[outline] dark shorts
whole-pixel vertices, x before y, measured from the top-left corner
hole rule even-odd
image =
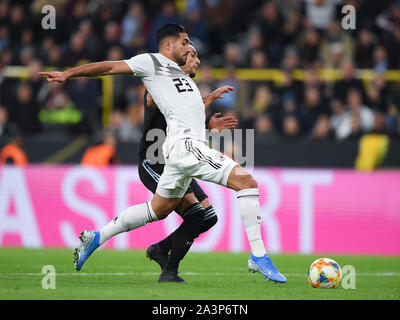
[[[138,167],[139,175],[140,179],[145,186],[149,190],[154,194],[157,188],[159,178],[164,170],[164,164],[151,164],[145,159],[140,162]],[[185,194],[193,193],[200,203],[201,202],[208,197],[194,178],[192,181],[187,189]]]

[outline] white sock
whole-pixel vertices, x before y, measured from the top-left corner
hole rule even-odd
[[[149,201],[144,203],[140,204],[129,207],[126,209],[118,216],[111,221],[104,227],[100,231],[100,245],[112,237],[120,233],[129,231],[145,225],[146,223],[151,222],[158,220],[158,219],[153,210]]]
[[[237,192],[237,197],[239,201],[239,210],[242,221],[245,227],[246,232],[251,249],[253,255],[259,257],[264,256],[266,252],[262,238],[261,233],[261,223],[262,221],[260,212],[259,195],[257,188],[252,188],[250,189],[244,189]]]

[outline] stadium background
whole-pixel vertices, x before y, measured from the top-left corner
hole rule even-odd
[[[32,247],[74,247],[77,233],[84,228],[99,228],[128,205],[151,198],[137,176],[137,149],[143,121],[143,86],[137,78],[122,76],[70,80],[66,85],[49,84],[36,73],[40,70],[62,69],[93,61],[123,59],[142,52],[156,51],[154,36],[158,26],[170,22],[179,22],[185,25],[199,53],[201,64],[196,80],[202,93],[206,94],[226,83],[236,88],[207,111],[209,116],[214,112],[236,115],[241,129],[255,129],[255,178],[259,181],[266,243],[271,252],[378,254],[400,255],[399,171],[400,161],[400,1],[342,1],[338,0],[268,1],[195,0],[191,1],[66,1],[0,1],[0,148],[20,136],[30,164],[25,167],[0,166],[0,245]],[[233,192],[203,183],[220,219],[216,228],[196,241],[195,250],[248,251],[237,211]],[[101,142],[105,132],[114,134],[117,139],[116,153],[122,166],[103,168],[89,168],[78,166],[84,152],[91,146]],[[179,219],[172,215],[167,219],[118,238],[108,245],[114,248],[144,248],[177,225]],[[346,3],[356,8],[356,30],[343,30],[341,9]],[[56,29],[43,29],[41,9],[46,3],[56,7]]]

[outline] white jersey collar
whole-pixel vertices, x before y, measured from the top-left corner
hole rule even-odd
[[[166,62],[171,64],[179,68],[180,68],[178,64],[174,61],[166,57],[166,56],[159,52],[160,53],[158,53],[161,58],[162,56],[162,60],[163,58]]]

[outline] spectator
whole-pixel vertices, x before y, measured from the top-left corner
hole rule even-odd
[[[232,23],[236,5],[236,1],[226,0],[218,0],[216,1],[202,1],[203,5],[203,12],[205,13],[208,26],[209,33],[209,40],[210,52],[216,54],[220,54],[222,51],[225,44],[231,41],[232,38],[236,38],[230,33],[235,29],[235,25]],[[230,32],[225,31],[230,29]]]
[[[273,122],[271,118],[268,114],[262,113],[264,114],[259,115],[257,118],[255,125],[255,139],[260,142],[276,142],[280,140],[279,138],[279,134],[275,130]]]
[[[385,47],[381,45],[379,45],[374,49],[373,53],[373,57],[374,69],[376,73],[381,74],[385,73],[387,71],[388,67],[388,63],[387,52]]]
[[[389,134],[392,136],[396,136],[398,137],[400,133],[400,122],[399,111],[396,105],[391,105],[388,111],[385,116],[385,125]]]
[[[78,29],[87,16],[87,2],[85,1],[75,1],[72,8],[72,13],[69,17],[68,22],[68,26],[66,26],[66,30],[67,29],[69,34],[72,34],[78,31]]]
[[[200,74],[197,84],[200,89],[201,93],[202,91],[202,96],[207,96],[207,95],[215,90],[217,85],[214,80],[212,67],[211,65],[206,63],[202,63],[201,65],[199,74]]]
[[[300,114],[301,128],[302,132],[308,134],[312,129],[315,125],[319,117],[323,114],[327,115],[327,110],[325,110],[324,106],[325,105],[321,104],[320,91],[316,88],[311,86],[306,88],[305,99],[304,103],[300,109]]]
[[[32,62],[35,58],[35,52],[34,47],[30,46],[25,46],[24,48],[23,46],[19,52],[19,64],[26,66]]]
[[[351,117],[350,130],[349,135],[345,138],[351,140],[358,140],[362,135],[362,131],[361,127],[360,118],[353,114]]]
[[[295,105],[299,105],[303,103],[304,87],[304,83],[299,81],[295,81],[293,78],[292,74],[289,72],[284,70],[282,75],[283,75],[281,84],[277,89],[281,102],[289,100],[294,101]]]
[[[0,25],[4,25],[9,24],[10,12],[10,4],[8,0],[4,1],[5,0],[1,1],[0,2]]]
[[[87,53],[85,50],[85,42],[86,40],[83,34],[79,32],[77,32],[72,35],[70,39],[68,48],[63,56],[63,61],[66,66],[72,66],[76,65],[79,61],[88,58]]]
[[[304,75],[304,80],[303,80],[305,88],[306,87],[313,87],[320,91],[320,92],[322,95],[325,91],[326,86],[324,82],[322,80],[317,72],[313,69],[309,68],[310,69],[306,69]]]
[[[241,49],[239,45],[235,43],[229,43],[225,46],[223,59],[222,63],[228,65],[233,66],[236,68],[243,67],[241,52]]]
[[[385,46],[387,49],[388,55],[389,67],[392,69],[399,69],[400,67],[400,27],[396,26],[393,35],[386,41],[385,42]]]
[[[121,28],[121,38],[120,40],[122,45],[127,48],[127,52],[129,56],[133,56],[137,50],[144,47],[146,43],[146,35],[145,31],[146,27],[146,17],[143,8],[142,4],[138,2],[135,2],[130,5],[128,12],[124,17],[122,21]]]
[[[141,80],[135,77],[127,77],[124,75],[114,75],[113,80],[114,86],[113,84],[114,91],[113,89],[114,97],[113,101],[114,103],[114,109],[125,110],[127,103],[126,99],[125,94],[128,90],[129,87],[137,87],[141,82]],[[114,61],[126,59],[124,57],[123,48],[120,46],[115,46],[110,48],[107,54],[107,60]]]
[[[364,133],[363,120],[348,104],[347,95],[354,89],[361,93],[362,101],[375,115],[376,128],[382,128],[382,120],[386,131],[394,136],[399,134],[400,91],[397,84],[384,71],[400,68],[400,1],[353,1],[329,0],[277,1],[273,0],[250,2],[224,0],[152,1],[56,1],[57,25],[56,30],[43,30],[40,25],[42,2],[0,0],[0,72],[8,65],[28,66],[28,76],[21,80],[0,77],[0,102],[8,110],[9,122],[21,123],[21,119],[28,116],[16,109],[42,110],[41,121],[31,128],[23,125],[24,134],[41,131],[41,122],[45,128],[62,132],[79,132],[86,127],[91,133],[101,128],[99,101],[101,96],[98,80],[89,79],[73,80],[59,91],[36,75],[41,66],[62,68],[73,66],[83,59],[98,60],[121,60],[142,52],[154,51],[156,47],[153,42],[156,28],[162,23],[183,22],[200,55],[202,66],[195,79],[202,95],[208,94],[222,84],[233,84],[237,89],[206,110],[208,118],[214,112],[238,112],[242,127],[264,131],[270,121],[280,134],[284,131],[284,119],[295,116],[300,131],[297,136],[306,133],[314,139],[323,139],[326,134],[327,116],[332,110],[331,124],[333,133],[340,136],[338,126],[347,127],[348,137]],[[130,121],[130,115],[138,112],[132,107],[141,81],[134,77],[114,76],[114,119],[120,129],[123,122],[127,132],[134,132],[141,124]],[[281,68],[282,75],[270,80],[255,80],[240,82],[235,75],[237,68]],[[342,30],[338,10],[346,3],[356,7],[357,27],[356,31]],[[339,81],[326,82],[321,76],[330,76],[323,68],[340,68],[343,76]],[[370,82],[359,78],[354,68],[375,70]],[[319,113],[314,111],[329,105],[330,101],[342,106]],[[68,114],[68,124],[52,123],[59,115]],[[227,67],[227,76],[221,80],[219,70],[213,72],[212,67]],[[308,96],[319,96],[319,108],[312,107]],[[79,119],[90,114],[94,116],[93,126]],[[37,116],[31,115],[31,119],[36,122]],[[126,140],[134,140],[129,133]]]
[[[85,50],[90,60],[98,61],[102,58],[104,53],[100,53],[101,44],[102,40],[94,33],[94,29],[92,21],[89,19],[86,19],[82,20],[77,31],[85,40]]]
[[[300,62],[299,57],[295,48],[293,48],[291,47],[286,49],[282,60],[281,67],[283,70],[292,71],[300,67]]]
[[[296,41],[299,35],[304,31],[302,23],[302,17],[299,11],[294,9],[291,9],[286,15],[284,24],[283,35],[283,44],[286,49],[289,46],[291,46],[296,43]]]
[[[384,134],[388,134],[388,129],[387,131],[385,120],[385,116],[383,112],[377,111],[376,113],[375,111],[374,118],[373,133]]]
[[[23,31],[27,26],[28,21],[28,17],[26,17],[25,12],[23,5],[17,4],[12,7],[10,12],[9,29],[11,36],[12,34],[11,41],[13,46],[18,45]]]
[[[101,45],[100,49],[103,54],[102,59],[106,57],[107,52],[113,47],[121,45],[120,44],[120,31],[118,23],[115,21],[110,21],[105,25],[104,29],[103,40],[101,41]]]
[[[47,61],[48,65],[56,67],[61,67],[66,65],[66,62],[65,62],[63,53],[60,47],[56,45],[52,47],[51,47],[49,53],[48,51]]]
[[[346,111],[345,107],[341,100],[337,99],[335,99],[331,101],[332,114],[330,118],[330,126],[334,133],[336,141],[337,140],[343,140],[349,135],[348,130],[349,115]]]
[[[21,135],[15,132],[12,138],[10,143],[9,143],[3,147],[0,153],[0,164],[2,165],[7,164],[11,164],[20,166],[24,166],[28,164],[28,158],[26,153],[23,149],[23,139]]]
[[[9,132],[9,128],[8,113],[7,109],[4,106],[0,105],[0,138],[6,136]]]
[[[147,46],[151,52],[156,52],[158,48],[155,40],[156,38],[156,32],[160,26],[169,23],[178,23],[183,24],[182,20],[176,12],[176,10],[174,2],[169,0],[162,4],[161,12],[155,16],[151,23]]]
[[[28,67],[29,73],[29,77],[27,81],[31,86],[32,88],[32,93],[35,100],[38,105],[39,103],[39,105],[43,103],[48,93],[48,86],[44,78],[39,75],[39,71],[43,70],[43,65],[41,61],[37,59],[33,59],[29,64]]]
[[[265,51],[267,52],[268,60],[272,67],[278,67],[280,63],[283,53],[284,37],[283,39],[282,27],[284,24],[284,20],[279,8],[274,1],[266,1],[263,5],[261,9],[261,15],[256,21],[256,25],[262,33],[263,39],[263,43],[265,46]]]
[[[263,69],[267,68],[267,57],[263,51],[261,50],[256,50],[252,52],[250,59],[250,68],[255,69]]]
[[[237,104],[239,92],[239,81],[236,76],[236,70],[234,66],[228,66],[226,69],[227,72],[225,77],[221,80],[217,86],[218,87],[227,86],[225,85],[231,86],[235,89],[228,93],[224,94],[223,99],[219,99],[214,103],[213,108],[215,108],[217,112],[221,112],[234,109],[237,107]]]
[[[319,59],[319,53],[321,41],[319,34],[313,29],[309,29],[304,31],[304,33],[299,37],[298,44],[298,50],[302,65],[307,68],[311,65],[317,60]]]
[[[91,79],[82,77],[66,83],[65,89],[66,93],[75,107],[77,111],[81,114],[83,122],[81,128],[87,133],[93,133],[99,129],[101,125],[100,102],[101,92],[100,85],[98,82]]]
[[[371,82],[369,87],[367,91],[367,102],[368,106],[374,110],[378,111],[387,112],[390,104],[392,102],[393,98],[391,91],[383,75],[379,74],[376,74]]]
[[[356,90],[350,90],[348,94],[347,102],[349,110],[350,110],[351,114],[359,118],[360,122],[360,126],[363,132],[367,132],[373,129],[374,115],[370,108],[362,104],[362,98],[360,92]]]
[[[375,44],[375,39],[373,35],[370,31],[366,29],[362,29],[358,35],[357,42],[355,48],[355,61],[357,68],[372,68],[373,64],[373,55]]]
[[[326,115],[320,115],[317,120],[312,130],[311,135],[311,139],[317,141],[321,141],[329,139],[331,131],[330,130],[330,126],[329,117]]]
[[[9,30],[7,25],[0,25],[0,52],[7,48],[10,44],[10,39]]]
[[[189,1],[185,13],[185,17],[184,21],[185,27],[199,54],[200,55],[204,55],[209,53],[209,44],[208,46],[209,38],[209,29],[202,10],[201,5],[198,1]]]
[[[298,118],[293,115],[287,115],[283,120],[282,129],[283,127],[283,137],[287,140],[293,140],[299,137],[300,133],[300,123],[298,119]]]
[[[254,51],[263,50],[264,45],[261,33],[257,28],[252,28],[247,34],[245,44],[243,48],[243,52],[245,56],[245,66],[249,66],[251,62],[251,58],[252,54]]]
[[[349,34],[349,33],[343,30],[339,22],[335,21],[330,24],[327,30],[326,34],[323,38],[320,49],[321,53],[320,54],[324,68],[339,68],[343,62],[348,61],[353,61],[354,51],[354,42],[353,38]]]
[[[34,94],[32,86],[28,83],[20,83],[17,88],[13,103],[9,107],[8,109],[10,117],[10,122],[15,123],[21,131],[21,134],[25,135],[27,134],[36,133],[40,131],[40,124],[38,118],[39,106],[35,100]]]
[[[364,102],[365,100],[365,92],[362,81],[356,78],[354,69],[354,65],[350,62],[345,62],[342,66],[341,71],[342,75],[342,79],[336,82],[333,89],[334,97],[340,99],[344,103],[345,103],[349,90],[354,89],[360,92]]]
[[[120,141],[125,142],[139,142],[142,136],[142,125],[144,118],[144,108],[142,100],[139,100],[130,104],[127,108],[125,117],[123,117],[122,121],[118,130],[118,137]]]
[[[335,21],[338,15],[340,6],[343,1],[341,0],[327,0],[323,1],[313,0],[302,0],[302,10],[307,20],[311,27],[322,32],[328,28],[331,23]]]
[[[100,167],[104,167],[113,164],[119,164],[120,162],[116,149],[117,141],[114,134],[111,132],[106,132],[101,142],[94,146],[88,148],[85,152],[81,160],[81,165],[87,166]]]
[[[256,87],[255,95],[254,97],[252,106],[255,111],[259,114],[266,112],[275,112],[274,108],[273,97],[271,90],[268,86],[264,85],[263,85]]]
[[[76,109],[74,103],[66,92],[65,88],[62,84],[52,83],[50,87],[50,91],[45,103],[44,104],[39,113],[39,118],[44,130],[45,131],[54,133],[67,134],[71,132],[76,132],[77,126],[81,123],[82,117],[82,113]]]
[[[347,111],[343,112],[341,110],[338,118],[333,117],[332,120],[334,123],[334,127],[336,134],[336,138],[340,140],[347,139],[353,137],[357,137],[363,133],[369,132],[373,130],[374,122],[374,115],[372,111],[366,106],[362,104],[361,94],[356,90],[353,89],[349,91],[347,99]]]

